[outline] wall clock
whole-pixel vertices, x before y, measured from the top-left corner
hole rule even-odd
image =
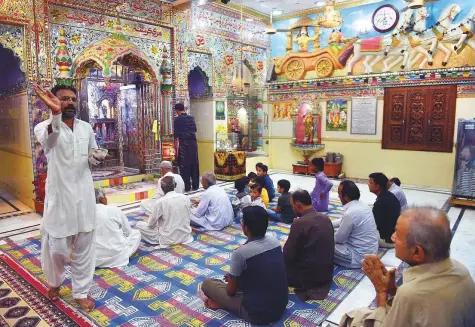
[[[377,32],[384,33],[388,32],[394,29],[397,25],[399,21],[399,13],[397,9],[393,5],[387,4],[381,6],[374,11],[372,18],[372,23],[374,28]]]

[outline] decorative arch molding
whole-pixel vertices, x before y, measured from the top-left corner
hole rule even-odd
[[[204,86],[205,90],[203,94],[198,95],[198,97],[202,97],[211,96],[212,92],[212,88],[210,84],[209,78],[207,74],[200,66],[196,66],[196,67],[189,71],[188,76],[193,72],[196,72],[200,74],[203,79],[204,82]]]
[[[187,77],[191,71],[198,67],[207,77],[208,86],[211,87],[213,80],[213,58],[211,53],[207,53],[195,51],[189,49],[187,52]]]
[[[89,46],[75,59],[72,71],[73,76],[80,73],[83,73],[82,69],[93,61],[102,69],[104,77],[109,78],[111,77],[111,67],[115,62],[119,62],[125,58],[133,58],[132,63],[145,67],[151,75],[152,81],[157,82],[158,68],[153,67],[150,63],[151,61],[146,54],[142,51],[134,44],[127,39],[124,35],[118,34],[113,34],[113,35]]]
[[[24,30],[23,26],[0,23],[0,46],[5,49],[11,51],[15,57],[19,60],[20,66],[21,71],[26,75],[26,67],[25,62],[26,60],[24,50]]]

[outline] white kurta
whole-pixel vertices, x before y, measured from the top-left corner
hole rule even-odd
[[[128,219],[121,209],[113,206],[108,206],[101,204],[96,204],[96,210],[97,224],[95,233],[96,235],[96,267],[107,268],[123,267],[129,263],[130,256],[135,253],[139,246],[141,239],[141,235],[139,231],[131,228]]]
[[[165,195],[161,187],[161,178],[158,180],[157,191],[155,197],[142,201],[140,207],[141,211],[142,211],[149,215],[151,214],[153,210],[158,199],[164,196]],[[180,194],[184,194],[185,188],[184,182],[182,177],[178,174],[174,174],[173,172],[167,172],[162,178],[168,176],[174,177],[175,183],[176,181],[176,186],[174,190],[175,192]]]
[[[52,116],[49,120],[39,123],[34,130],[35,135],[42,146],[48,163],[46,186],[46,193],[44,205],[43,223],[45,231],[54,238],[62,238],[94,230],[96,218],[95,212],[96,206],[95,195],[92,175],[88,161],[89,151],[97,146],[92,128],[88,123],[75,119],[73,131],[63,122],[60,114]],[[53,133],[48,134],[48,126],[51,122]]]
[[[225,190],[219,186],[213,185],[206,190],[201,197],[200,202],[197,208],[192,209],[192,214],[190,218],[193,223],[208,230],[221,230],[233,223],[234,214],[231,202]]]
[[[92,283],[95,265],[95,253],[94,232],[96,221],[96,210],[95,195],[92,176],[89,166],[89,151],[97,146],[91,125],[76,119],[72,130],[63,122],[61,115],[54,115],[47,120],[38,124],[34,129],[35,135],[42,147],[48,162],[45,203],[44,208],[42,245],[41,254],[43,271],[50,286],[59,288],[65,277],[65,265],[70,263],[71,267],[73,298],[86,298]],[[48,135],[48,127],[51,123],[53,132]]]
[[[157,200],[151,216],[147,222],[139,222],[136,226],[141,232],[143,240],[151,244],[155,244],[164,247],[176,244],[187,243],[193,241],[193,237],[191,236],[192,230],[190,224],[190,199],[186,196],[172,191]]]

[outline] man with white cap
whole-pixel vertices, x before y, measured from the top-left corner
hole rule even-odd
[[[160,179],[161,188],[165,195],[157,200],[151,215],[147,221],[142,221],[137,223],[136,228],[140,230],[143,240],[154,245],[158,245],[162,248],[177,244],[193,242],[192,232],[190,221],[191,208],[189,199],[186,195],[175,192],[176,185],[172,176],[166,176]]]
[[[176,193],[183,194],[185,189],[185,185],[182,177],[178,174],[174,174],[172,170],[173,168],[172,163],[168,161],[162,161],[160,165],[161,174],[162,178],[166,176],[170,176],[173,177],[176,184],[176,186],[174,190]],[[141,211],[145,212],[146,214],[151,215],[154,207],[158,199],[164,196],[165,194],[161,187],[161,178],[158,182],[156,196],[150,199],[145,200],[141,202]]]
[[[96,215],[97,221],[95,245],[96,243],[96,267],[103,268],[110,268],[123,267],[128,265],[129,259],[137,250],[140,244],[141,238],[140,232],[136,229],[132,229],[126,216],[120,208],[107,205],[107,199],[102,189],[96,187],[95,191],[96,197]]]

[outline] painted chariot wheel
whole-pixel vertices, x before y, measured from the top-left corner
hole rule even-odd
[[[289,80],[298,80],[302,79],[305,73],[305,65],[303,61],[303,60],[297,58],[295,59],[291,59],[287,65],[285,72],[286,75]]]
[[[328,58],[323,57],[325,58],[321,58],[316,62],[315,67],[315,69],[317,76],[321,78],[325,78],[330,76],[333,74],[334,70],[334,65],[332,61]]]

